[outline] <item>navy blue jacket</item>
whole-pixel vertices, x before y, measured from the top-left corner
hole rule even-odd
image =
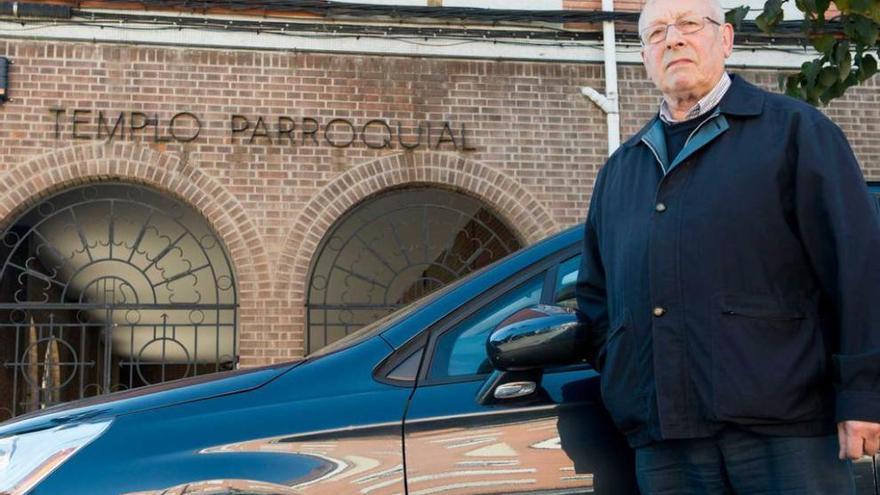
[[[577,286],[578,305],[591,327],[594,344],[590,357],[601,373],[603,400],[615,421],[634,447],[662,439],[705,437],[730,424],[770,435],[814,435],[834,433],[836,421],[854,419],[880,422],[880,219],[850,147],[840,129],[816,109],[788,97],[768,93],[735,76],[733,84],[714,112],[693,134],[679,155],[669,164],[661,122],[656,118],[619,148],[600,171],[593,193],[585,229],[583,260]]]

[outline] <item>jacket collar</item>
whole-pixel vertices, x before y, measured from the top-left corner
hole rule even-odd
[[[730,128],[726,118],[721,112],[720,108],[716,108],[697,128],[688,139],[685,145],[671,163],[669,161],[665,133],[663,128],[664,124],[658,119],[653,119],[653,125],[643,136],[641,141],[648,145],[665,175],[696,152],[711,142]]]
[[[721,114],[739,117],[754,117],[762,114],[764,106],[764,96],[763,91],[735,74],[731,74],[732,81],[731,86],[719,104],[719,109]],[[642,143],[642,139],[658,122],[662,124],[657,113],[653,118],[635,135],[624,144],[628,147],[632,147]]]
[[[764,102],[764,91],[748,82],[736,75],[731,75],[732,81],[731,87],[720,103],[720,109],[722,114],[734,116],[747,117],[757,116],[763,114]]]

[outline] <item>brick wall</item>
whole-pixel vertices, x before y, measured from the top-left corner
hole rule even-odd
[[[606,156],[605,116],[579,93],[579,86],[603,87],[602,65],[458,60],[147,47],[27,41],[1,41],[0,53],[13,59],[11,101],[0,107],[0,222],[12,221],[23,208],[49,193],[76,183],[114,178],[147,184],[175,195],[199,209],[225,241],[237,273],[240,305],[240,348],[243,366],[287,360],[303,353],[305,278],[317,245],[334,220],[355,203],[386,188],[425,183],[453,187],[483,200],[511,225],[525,242],[531,242],[581,220],[596,173]],[[454,128],[467,127],[469,152],[443,145],[436,149],[371,149],[359,141],[347,148],[335,148],[322,141],[255,138],[230,133],[230,115],[244,115],[253,124],[260,115],[273,130],[280,115],[299,123],[306,117],[324,124],[337,117],[363,124],[373,118],[402,122],[406,139],[412,139],[417,121],[450,122]],[[880,178],[879,89],[876,78],[827,110],[849,135],[868,176]],[[120,112],[141,112],[166,122],[177,112],[192,112],[202,120],[202,134],[191,143],[153,142],[151,127],[110,143],[96,138],[95,118],[99,110],[114,118]],[[654,111],[659,97],[640,67],[627,66],[620,69],[624,137],[633,134]],[[774,71],[750,71],[745,76],[768,87],[776,86]],[[88,110],[78,132],[92,139],[73,139],[72,109]],[[56,139],[56,120],[51,108],[68,109],[57,125],[62,139]],[[178,131],[192,131],[186,118]]]
[[[565,9],[590,11],[597,10],[602,10],[602,0],[563,0],[563,8]],[[626,12],[637,12],[641,10],[641,6],[644,4],[644,0],[615,0],[614,5],[615,11]]]

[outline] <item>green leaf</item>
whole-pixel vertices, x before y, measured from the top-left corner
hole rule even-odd
[[[787,78],[785,92],[786,95],[795,98],[804,100],[805,96],[800,86],[801,74],[795,74]]]
[[[847,78],[845,79],[844,83],[846,88],[856,85],[859,83],[858,75],[856,71],[851,71]]]
[[[876,23],[880,23],[880,2],[875,2],[869,10],[867,14],[869,18],[870,18]]]
[[[831,2],[830,0],[816,0],[816,12],[810,19],[814,31],[819,32],[824,31],[826,21],[825,16]]]
[[[809,62],[805,62],[802,64],[801,71],[805,77],[805,85],[808,89],[815,85],[818,75],[822,67],[822,60],[814,60]]]
[[[839,65],[843,61],[844,57],[849,54],[849,45],[848,41],[843,40],[837,42],[830,56],[830,59],[833,64]]]
[[[834,100],[833,92],[829,90],[822,93],[819,97],[823,105],[827,105],[833,98]]]
[[[842,58],[838,64],[839,70],[839,80],[843,81],[849,76],[852,69],[852,59],[851,55],[849,51],[847,51],[843,58]]]
[[[805,96],[804,101],[814,106],[818,106],[819,100],[822,93],[817,91],[810,91],[808,90]]]
[[[838,80],[838,71],[835,67],[831,66],[826,67],[822,68],[818,75],[817,81],[819,85],[826,88],[830,87],[835,84]]]
[[[786,81],[786,90],[792,89],[798,89],[803,78],[803,76],[801,73],[797,73],[787,76]]]
[[[796,0],[796,5],[799,10],[803,12],[808,16],[816,13],[817,7],[815,0]]]
[[[869,10],[874,0],[849,0],[849,10],[856,12],[865,12]]]
[[[880,29],[876,23],[866,17],[856,14],[851,14],[844,17],[844,32],[847,37],[858,44],[872,46],[876,43]]]
[[[763,12],[755,19],[756,25],[763,31],[768,34],[772,32],[779,23],[783,20],[784,16],[782,8],[782,0],[767,0],[765,4]]]
[[[825,54],[829,54],[834,46],[835,39],[832,35],[828,34],[823,35],[812,38],[812,43],[815,49],[821,53]]]
[[[878,69],[878,65],[877,60],[871,54],[866,54],[861,57],[860,63],[859,78],[860,82],[864,81],[870,78],[877,73]]]
[[[856,29],[856,30],[864,45],[871,46],[876,44],[880,35],[880,26],[872,20],[868,18],[860,16]]]
[[[730,24],[734,25],[736,30],[740,30],[743,21],[747,15],[750,11],[750,8],[747,6],[740,6],[726,12],[725,17],[725,21]]]
[[[832,100],[839,97],[843,95],[847,88],[852,85],[845,82],[839,82],[829,88],[820,95],[820,99],[826,104]]]

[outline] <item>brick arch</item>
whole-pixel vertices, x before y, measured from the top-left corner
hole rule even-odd
[[[238,330],[241,364],[255,364],[262,361],[256,357],[259,353],[254,344],[260,336],[254,337],[254,332],[259,332],[258,304],[266,295],[259,292],[268,290],[260,282],[268,278],[268,258],[264,244],[255,225],[239,202],[220,184],[197,167],[174,155],[160,153],[132,143],[108,145],[88,145],[57,150],[13,166],[0,176],[0,224],[5,225],[13,220],[26,209],[52,193],[80,184],[111,180],[118,180],[146,185],[171,194],[192,206],[201,213],[225,244],[235,271],[240,309]],[[247,340],[241,337],[247,334],[251,335]]]
[[[304,331],[305,318],[304,309],[307,278],[310,265],[321,241],[336,220],[357,203],[381,191],[405,185],[428,184],[450,187],[480,199],[505,221],[526,244],[532,243],[559,230],[558,226],[543,205],[518,183],[503,173],[478,162],[446,154],[417,154],[408,153],[384,157],[355,167],[335,179],[312,198],[299,215],[282,244],[282,250],[276,272],[276,296],[288,302],[293,313],[294,333]]]

